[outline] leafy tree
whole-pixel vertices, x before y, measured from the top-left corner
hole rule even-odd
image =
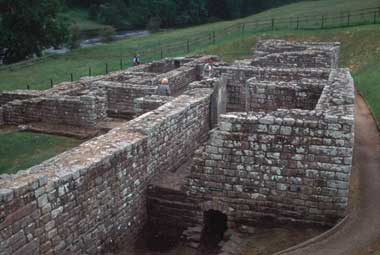
[[[4,63],[14,63],[34,54],[41,56],[43,49],[53,46],[57,47],[68,39],[68,23],[63,17],[59,15],[62,6],[60,0],[0,0],[0,11],[1,15],[0,24],[0,48],[6,49]]]

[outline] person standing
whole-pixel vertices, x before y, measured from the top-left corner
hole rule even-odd
[[[161,81],[159,87],[158,85],[158,89],[157,94],[161,96],[170,96],[171,93],[169,85],[169,82],[167,78],[163,78]]]

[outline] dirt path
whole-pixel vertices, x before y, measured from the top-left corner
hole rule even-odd
[[[353,186],[357,186],[360,188],[354,188],[354,195],[351,200],[351,209],[349,215],[344,222],[336,227],[328,233],[324,234],[298,246],[279,253],[278,255],[347,255],[380,254],[380,138],[374,121],[362,97],[357,96],[356,130],[353,173]]]

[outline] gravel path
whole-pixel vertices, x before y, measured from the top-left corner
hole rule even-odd
[[[351,200],[351,208],[348,217],[339,225],[325,234],[282,252],[277,255],[345,255],[378,254],[380,239],[380,137],[373,119],[367,106],[361,96],[357,96],[356,130],[353,175],[354,196]]]

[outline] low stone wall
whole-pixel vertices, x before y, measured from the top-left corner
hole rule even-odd
[[[135,238],[141,230],[147,218],[146,207],[146,191],[150,180],[156,175],[165,171],[171,171],[188,159],[192,153],[206,138],[209,130],[209,116],[211,89],[197,89],[177,98],[153,112],[147,113],[117,128],[102,136],[93,139],[40,165],[12,176],[1,176],[0,181],[0,230],[2,234],[0,245],[3,254],[99,254],[106,251],[119,242]]]
[[[229,216],[232,222],[257,222],[264,219],[333,225],[336,221],[344,216],[347,208],[354,138],[355,95],[353,81],[347,69],[334,70],[324,89],[321,99],[314,110],[280,110],[268,113],[259,112],[239,113],[232,113],[222,116],[219,128],[212,130],[208,142],[196,153],[192,170],[189,180],[189,192],[205,204],[210,204]]]
[[[324,84],[317,80],[303,80],[297,83],[283,82],[257,82],[255,78],[247,81],[248,96],[246,109],[249,111],[257,111],[255,112],[263,111],[265,112],[274,111],[278,109],[295,109],[314,110],[321,96],[324,86]]]
[[[327,81],[331,72],[331,69],[269,69],[246,66],[242,65],[242,66],[235,65],[233,66],[223,66],[215,68],[216,77],[225,77],[227,84],[227,110],[231,112],[238,111],[246,111],[246,95],[247,93],[246,84],[249,79],[255,78],[257,82],[263,81],[270,82],[290,82],[297,83],[305,79],[311,79],[318,80],[319,84],[322,81]]]
[[[147,96],[140,98],[135,99],[134,102],[134,112],[136,117],[148,112],[152,111],[172,100],[174,99],[173,97],[161,96],[155,95],[151,95],[153,96]]]
[[[266,40],[257,42],[255,54],[255,58],[250,65],[263,67],[298,68],[338,68],[339,62],[339,57],[340,43],[325,43],[321,42],[315,43],[291,42],[280,40]]]
[[[28,90],[17,90],[15,91],[4,91],[1,93],[0,94],[0,106],[7,104],[9,102],[16,100],[22,100],[34,98],[39,97],[44,95],[44,92],[42,91]]]
[[[158,86],[161,81],[163,78],[167,78],[169,82],[170,92],[171,96],[174,96],[179,95],[185,91],[188,85],[192,82],[197,81],[201,79],[200,72],[200,70],[196,67],[191,67],[186,66],[179,68],[167,73],[162,74],[158,76],[155,80],[153,84],[157,86]]]
[[[25,124],[35,122],[42,122],[46,123],[70,125],[75,126],[90,127],[95,126],[98,120],[104,118],[106,115],[106,105],[105,98],[86,96],[77,97],[64,96],[60,97],[41,97],[28,100],[15,100],[3,106],[4,114],[4,122],[7,124],[14,125]]]
[[[101,86],[105,88],[107,94],[108,106],[108,115],[114,117],[121,117],[132,118],[135,116],[134,107],[134,100],[139,98],[156,94],[157,90],[157,86],[151,86],[123,84],[115,82],[104,82],[102,81],[97,83],[97,86]]]

